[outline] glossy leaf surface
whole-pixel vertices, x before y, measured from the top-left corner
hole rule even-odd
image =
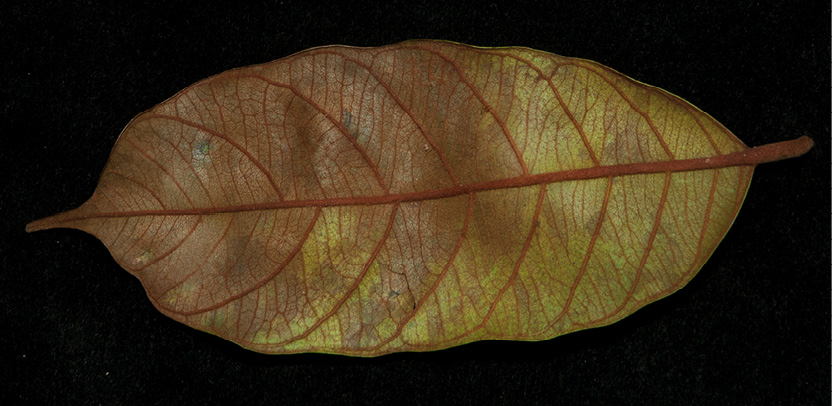
[[[800,155],[812,146],[809,138],[750,149],[712,118],[674,95],[632,80],[597,63],[521,48],[482,49],[442,42],[412,41],[381,48],[322,47],[266,64],[237,69],[203,80],[134,119],[119,137],[93,197],[78,209],[29,224],[28,231],[65,226],[85,230],[103,241],[120,265],[140,279],[155,307],[170,317],[260,352],[283,353],[316,351],[371,356],[397,351],[433,350],[484,339],[540,340],[581,329],[609,324],[682,287],[697,273],[734,221],[757,163]]]

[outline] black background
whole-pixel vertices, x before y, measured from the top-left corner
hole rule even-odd
[[[720,0],[653,6],[641,1],[524,5],[520,2],[469,4],[419,2],[326,6],[286,0],[234,6],[147,4],[136,8],[119,4],[4,4],[0,17],[2,82],[0,223],[3,235],[0,280],[1,403],[153,404],[158,403],[298,403],[302,402],[481,403],[829,404],[830,392],[830,245],[829,161],[830,13],[827,2],[763,1],[741,6]],[[406,353],[367,359],[311,354],[272,356],[257,354],[171,321],[153,308],[139,282],[120,268],[99,241],[79,231],[59,230],[25,234],[26,222],[77,206],[90,197],[116,137],[130,119],[196,81],[231,68],[274,60],[310,47],[331,44],[377,46],[414,38],[444,39],[484,46],[518,45],[598,61],[636,79],[669,90],[714,116],[751,147],[809,134],[817,147],[802,158],[758,167],[746,201],[734,225],[700,274],[685,288],[614,325],[536,343],[483,342],[431,353]]]

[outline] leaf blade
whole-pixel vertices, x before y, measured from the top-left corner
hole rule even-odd
[[[28,225],[27,232],[63,224],[97,235],[123,267],[141,279],[155,307],[175,319],[262,352],[329,352],[372,356],[394,351],[439,349],[481,339],[545,339],[583,328],[608,324],[683,286],[702,266],[736,217],[756,163],[810,149],[808,138],[780,149],[750,149],[706,114],[671,94],[639,83],[597,64],[520,48],[488,50],[437,42],[414,41],[382,48],[323,47],[268,64],[233,70],[198,83],[134,119],[120,137],[92,199],[76,211]]]

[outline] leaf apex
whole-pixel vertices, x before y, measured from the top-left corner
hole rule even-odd
[[[63,212],[58,214],[38,219],[30,222],[26,225],[25,230],[28,233],[57,228],[72,228],[65,224],[73,219],[72,213],[76,210],[72,210],[67,212]]]
[[[25,227],[25,231],[28,233],[44,230],[52,228],[49,223],[50,216],[45,218],[38,219],[28,223]]]

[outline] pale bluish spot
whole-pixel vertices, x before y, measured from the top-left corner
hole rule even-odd
[[[192,164],[198,168],[210,163],[211,159],[210,153],[214,148],[214,146],[207,142],[203,140],[197,140],[194,144],[192,151]]]
[[[133,264],[134,266],[139,267],[143,266],[149,262],[153,257],[153,253],[149,250],[145,250],[142,254],[138,256],[133,260]]]

